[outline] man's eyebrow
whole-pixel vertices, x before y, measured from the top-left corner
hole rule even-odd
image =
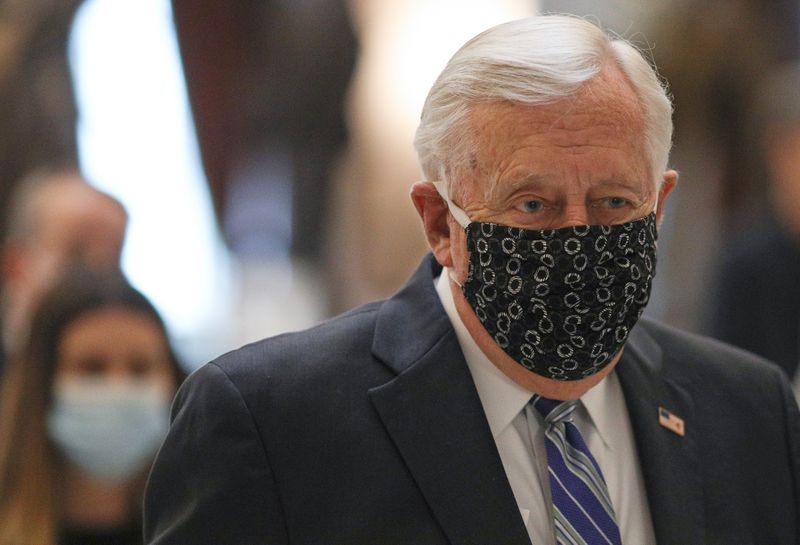
[[[494,202],[498,200],[506,199],[513,195],[518,191],[525,188],[548,187],[560,186],[562,183],[542,175],[533,173],[504,181],[502,184],[497,182],[492,183],[486,193],[487,202]],[[648,194],[647,186],[631,180],[626,181],[623,177],[600,180],[591,185],[596,188],[601,187],[623,189],[629,190],[641,195]]]
[[[546,177],[539,174],[530,173],[526,175],[507,180],[500,183],[496,180],[491,183],[486,193],[487,200],[492,201],[496,199],[501,199],[506,198],[521,189],[530,186],[534,186],[543,185],[547,186],[553,184]]]

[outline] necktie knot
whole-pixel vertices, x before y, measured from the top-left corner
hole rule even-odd
[[[570,421],[570,417],[577,406],[578,400],[569,400],[565,401],[555,400],[543,397],[537,394],[532,399],[530,403],[540,413],[544,419],[546,424],[557,424],[566,421]]]

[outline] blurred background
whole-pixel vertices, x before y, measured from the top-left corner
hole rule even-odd
[[[189,371],[220,353],[265,336],[305,327],[365,301],[387,296],[400,287],[427,248],[407,192],[420,175],[411,143],[425,93],[451,54],[468,38],[493,24],[539,12],[566,12],[587,16],[642,48],[669,82],[676,104],[676,135],[672,164],[680,173],[680,184],[669,205],[661,235],[659,273],[649,313],[683,328],[717,335],[767,355],[794,375],[800,344],[800,225],[796,217],[800,211],[800,110],[795,65],[800,47],[800,2],[785,0],[300,0],[217,2],[209,0],[0,0],[0,201],[5,241],[13,227],[19,180],[40,169],[74,169],[95,188],[119,201],[128,213],[120,262],[129,280],[155,304],[166,323],[181,360]],[[8,281],[4,280],[4,302],[8,307]]]

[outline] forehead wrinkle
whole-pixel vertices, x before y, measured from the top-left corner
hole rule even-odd
[[[499,157],[499,145],[504,142],[521,142],[530,135],[530,126],[507,121],[519,113],[519,108],[534,107],[538,114],[533,123],[546,145],[567,150],[572,154],[579,155],[607,147],[611,151],[618,150],[621,144],[627,143],[640,152],[645,160],[645,171],[652,170],[643,139],[636,136],[644,133],[645,116],[638,96],[623,72],[614,62],[606,62],[598,76],[585,84],[571,97],[540,105],[528,105],[502,101],[487,101],[470,108],[468,125],[481,144],[469,167],[473,185],[489,200],[500,198],[498,182],[507,171],[511,157]],[[516,178],[512,177],[504,181],[504,194],[508,189],[507,183],[513,183],[512,192],[523,184],[547,181],[538,172]],[[538,148],[539,142],[533,141],[526,145]],[[650,172],[641,172],[634,175],[648,177]],[[618,142],[617,146],[603,144],[606,142]],[[592,118],[591,123],[585,123],[587,117]]]
[[[546,177],[536,173],[530,173],[525,175],[506,180],[502,186],[495,179],[493,183],[489,184],[488,188],[485,192],[487,202],[493,202],[504,199],[525,187],[536,185],[548,184]]]

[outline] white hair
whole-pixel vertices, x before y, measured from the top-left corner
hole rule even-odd
[[[594,24],[581,18],[562,15],[545,15],[518,20],[498,25],[469,40],[450,60],[431,88],[424,105],[414,142],[425,179],[448,181],[451,171],[474,152],[467,116],[472,105],[493,101],[508,101],[530,105],[547,104],[572,96],[586,83],[599,75],[604,65],[611,61],[616,62],[629,81],[639,99],[644,118],[644,137],[654,183],[658,184],[667,165],[672,135],[672,105],[666,90],[654,69],[634,46],[622,39],[612,38]]]

